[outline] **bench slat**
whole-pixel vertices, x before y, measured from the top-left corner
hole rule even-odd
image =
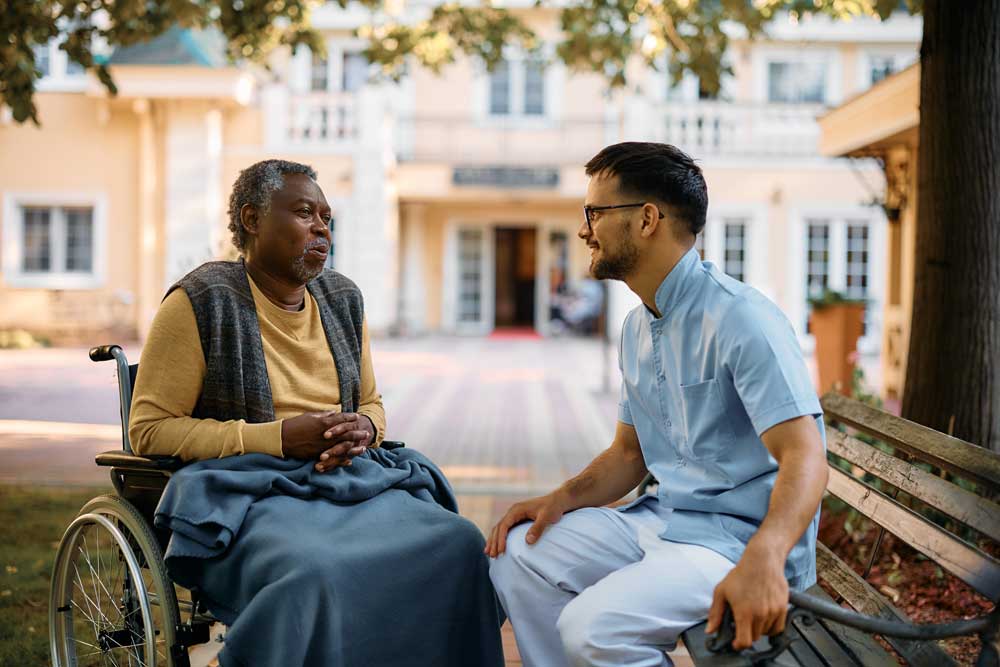
[[[995,602],[1000,598],[1000,562],[979,550],[957,539],[939,527],[872,488],[831,466],[827,490],[847,502],[863,514],[888,530]]]
[[[873,636],[853,628],[820,618],[818,621],[830,634],[834,636],[847,652],[851,653],[864,667],[898,667],[898,661],[884,647],[879,644]],[[818,584],[806,591],[810,594],[828,601],[835,602]]]
[[[869,584],[823,544],[817,542],[817,570],[820,578],[832,587],[852,608],[861,613],[893,621],[912,622],[907,615],[889,603]],[[955,661],[935,642],[923,642],[889,637],[885,637],[887,642],[914,667],[954,667]]]
[[[822,397],[821,403],[825,413],[831,418],[868,433],[884,441],[936,466],[981,484],[991,491],[1000,490],[1000,455],[989,450],[950,436],[859,402],[831,391]]]
[[[821,622],[809,625],[800,620],[792,623],[800,635],[801,641],[807,643],[813,652],[822,658],[824,662],[828,662],[833,665],[863,665],[867,667],[870,663],[864,660],[865,652],[858,656],[855,652],[845,649]],[[793,650],[793,654],[801,661],[802,657],[799,652]],[[870,667],[884,667],[881,665],[874,665]]]
[[[827,426],[827,442],[828,450],[847,460],[974,529],[991,539],[1000,541],[1000,505],[879,450],[859,440]]]

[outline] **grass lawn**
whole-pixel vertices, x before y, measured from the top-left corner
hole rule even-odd
[[[110,483],[107,488],[65,489],[50,487],[0,486],[0,568],[0,640],[0,667],[41,667],[49,664],[48,637],[48,609],[49,581],[57,545],[65,528],[83,505],[92,497],[111,490]]]

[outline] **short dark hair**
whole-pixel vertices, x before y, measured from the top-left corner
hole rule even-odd
[[[590,160],[585,166],[587,176],[602,174],[618,176],[620,189],[623,194],[654,198],[671,208],[673,215],[686,222],[691,233],[697,235],[705,227],[708,202],[707,187],[701,170],[691,157],[673,145],[648,142],[623,142],[606,147]]]
[[[276,159],[268,159],[256,163],[242,170],[234,183],[229,202],[229,223],[228,228],[232,233],[232,242],[241,253],[245,250],[246,240],[246,233],[241,221],[241,209],[246,203],[254,206],[262,216],[269,212],[272,194],[284,187],[284,175],[292,173],[304,174],[314,180],[318,179],[318,174],[311,166],[295,162]]]

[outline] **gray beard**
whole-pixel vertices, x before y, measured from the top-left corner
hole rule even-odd
[[[314,268],[310,267],[306,262],[306,258],[303,254],[292,263],[292,268],[293,274],[297,280],[304,284],[309,282],[323,272],[324,265],[320,264]]]

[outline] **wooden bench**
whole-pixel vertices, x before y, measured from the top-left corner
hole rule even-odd
[[[1000,455],[832,392],[823,397],[830,467],[827,491],[992,601],[1000,600],[1000,562],[978,545],[1000,543],[1000,506],[994,501],[1000,493]],[[818,584],[804,594],[794,594],[786,633],[775,640],[763,639],[742,654],[708,648],[725,646],[733,628],[725,628],[717,639],[705,638],[704,623],[687,631],[682,638],[696,665],[714,667],[760,664],[896,666],[899,662],[872,637],[879,633],[909,664],[921,667],[944,667],[957,664],[932,637],[978,634],[984,642],[980,665],[998,666],[998,608],[983,618],[943,625],[916,625],[825,545],[817,544],[817,575],[854,613],[841,609]],[[826,618],[838,615],[853,627]],[[882,540],[881,531],[873,548],[877,552]],[[865,437],[879,441],[882,447],[867,443]]]

